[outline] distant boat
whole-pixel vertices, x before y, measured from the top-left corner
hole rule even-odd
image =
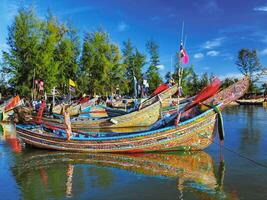
[[[261,98],[257,99],[244,99],[236,100],[236,102],[240,105],[263,105],[264,99],[265,98]]]

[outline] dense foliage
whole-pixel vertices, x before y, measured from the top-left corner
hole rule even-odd
[[[249,92],[254,92],[258,90],[258,88],[255,83],[257,82],[263,73],[263,67],[261,64],[257,55],[257,51],[256,50],[242,49],[241,49],[238,54],[238,60],[237,58],[236,64],[240,72],[244,75],[246,75],[250,77],[250,83]]]

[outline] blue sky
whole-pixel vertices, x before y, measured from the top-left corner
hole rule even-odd
[[[21,6],[34,6],[39,17],[45,17],[48,9],[61,21],[69,21],[79,30],[79,34],[83,36],[84,32],[94,30],[100,26],[104,27],[106,31],[110,34],[111,40],[122,47],[122,42],[130,38],[138,49],[145,53],[145,44],[147,40],[152,39],[158,42],[160,46],[160,62],[163,66],[160,71],[163,77],[167,71],[173,71],[171,65],[171,56],[174,60],[175,52],[179,49],[182,21],[185,25],[184,30],[185,35],[187,35],[186,48],[190,58],[189,65],[193,64],[196,71],[200,74],[207,72],[212,73],[221,77],[238,75],[239,73],[235,64],[237,54],[240,48],[244,48],[257,49],[262,64],[267,67],[267,1],[259,0],[248,1],[234,0],[198,0],[194,1],[178,0],[86,0],[49,0],[43,1],[39,0],[25,0],[21,1],[7,0],[2,0],[0,4],[0,50],[6,50],[7,25],[11,25],[18,8]]]

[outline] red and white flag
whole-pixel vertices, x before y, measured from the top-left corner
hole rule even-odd
[[[180,49],[180,55],[179,55],[181,59],[183,64],[187,64],[189,60],[189,57],[184,48],[182,43],[181,42]]]

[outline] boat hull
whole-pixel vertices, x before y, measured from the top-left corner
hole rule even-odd
[[[42,132],[28,130],[17,126],[17,132],[22,140],[27,144],[40,148],[59,150],[78,152],[122,152],[126,153],[147,152],[162,151],[183,150],[202,150],[211,144],[214,136],[217,115],[214,111],[210,110],[207,112],[200,115],[193,120],[189,120],[179,126],[173,126],[151,131],[123,136],[113,137],[101,139],[97,138],[87,138],[82,136],[73,138],[67,141],[66,137],[61,137],[50,134],[46,134]]]

